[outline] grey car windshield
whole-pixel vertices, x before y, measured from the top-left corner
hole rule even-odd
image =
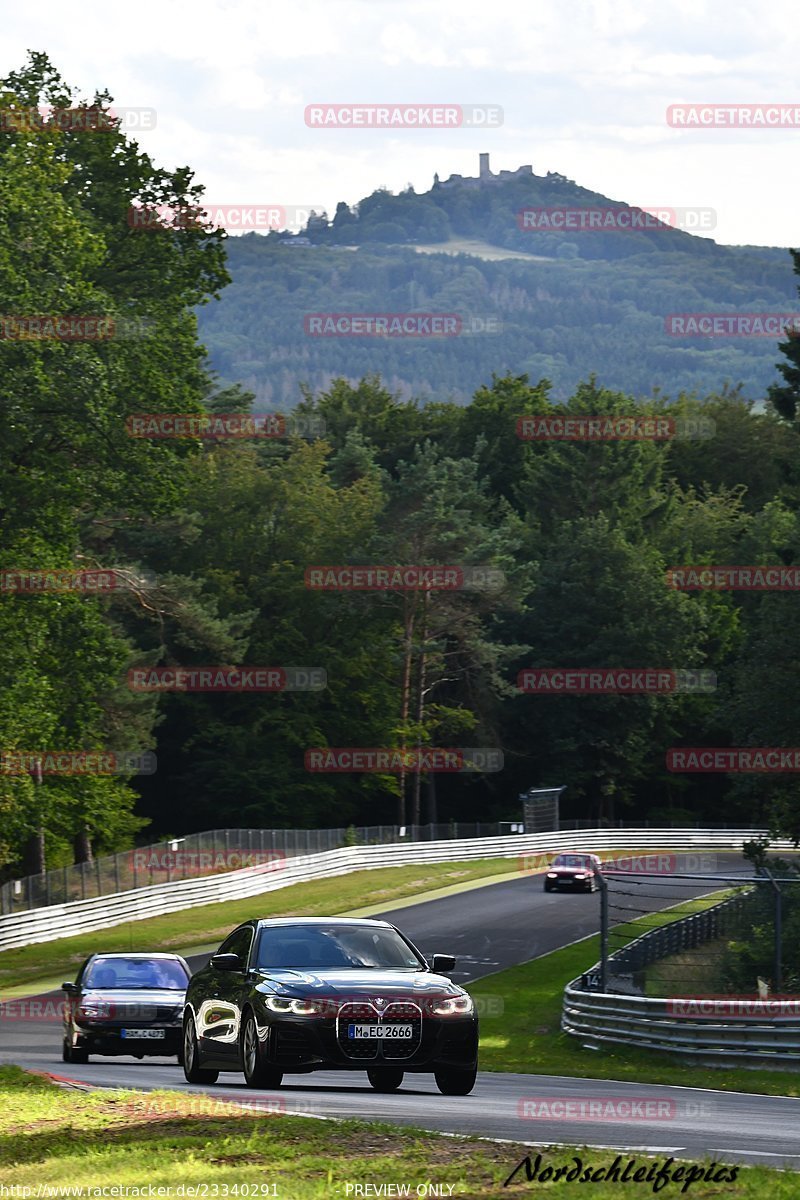
[[[562,854],[557,856],[552,865],[572,868],[576,868],[580,870],[591,868],[591,859],[587,856],[575,854]]]
[[[425,964],[395,930],[362,926],[352,926],[332,924],[323,926],[300,925],[262,929],[259,941],[256,963],[260,969],[279,968],[323,969],[338,968],[356,968],[425,969]]]
[[[181,964],[173,960],[145,959],[114,957],[102,957],[94,960],[89,966],[82,981],[85,988],[102,989],[122,989],[151,988],[185,991],[188,984],[188,978]]]

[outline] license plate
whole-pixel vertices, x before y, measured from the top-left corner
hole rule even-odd
[[[348,1024],[348,1038],[353,1039],[389,1039],[394,1040],[411,1039],[413,1035],[413,1026],[409,1024],[374,1024],[370,1025],[354,1024]]]
[[[148,1028],[138,1029],[124,1028],[120,1030],[120,1036],[124,1039],[163,1039],[165,1036],[165,1030]]]

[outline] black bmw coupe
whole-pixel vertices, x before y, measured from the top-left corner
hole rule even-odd
[[[467,1095],[474,1087],[477,1072],[478,1022],[471,997],[444,974],[456,964],[451,956],[434,954],[429,964],[412,943],[393,926],[380,920],[299,917],[247,921],[227,937],[207,966],[192,977],[187,993],[183,1021],[183,1070],[189,1083],[215,1083],[220,1071],[242,1071],[249,1087],[278,1088],[284,1075],[334,1069],[365,1071],[373,1089],[391,1093],[402,1084],[405,1072],[432,1072],[442,1094]]]

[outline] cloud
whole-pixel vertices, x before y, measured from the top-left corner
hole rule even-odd
[[[147,11],[86,0],[66,21],[63,4],[41,0],[35,5],[12,5],[4,15],[3,73],[22,66],[28,46],[46,51],[67,80],[87,95],[107,86],[119,103],[157,108],[158,126],[139,143],[163,167],[189,164],[215,201],[325,205],[330,213],[341,198],[353,203],[382,183],[397,191],[412,181],[417,190],[428,189],[434,172],[475,174],[478,151],[490,150],[495,170],[532,161],[535,173],[557,170],[585,186],[631,202],[710,205],[719,211],[718,240],[796,244],[796,198],[800,169],[795,151],[800,131],[678,131],[666,126],[666,108],[674,102],[792,101],[795,95],[798,28],[793,4],[780,0],[763,8],[731,7],[726,0],[667,0],[654,8],[635,0],[543,0],[528,8],[513,0],[436,0],[298,0],[291,5],[255,5],[239,0],[198,0],[191,6],[166,3]],[[505,124],[497,130],[311,130],[304,125],[304,107],[313,102],[386,102],[495,103],[505,110]],[[769,195],[769,221],[763,220],[764,196]]]

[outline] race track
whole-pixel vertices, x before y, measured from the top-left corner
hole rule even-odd
[[[251,1103],[260,1099],[285,1111],[328,1116],[386,1120],[455,1133],[470,1133],[534,1144],[575,1144],[627,1150],[648,1150],[687,1158],[709,1156],[721,1162],[763,1163],[800,1169],[800,1100],[649,1085],[516,1074],[481,1073],[474,1092],[466,1098],[440,1096],[431,1077],[408,1075],[400,1092],[384,1096],[374,1092],[361,1073],[320,1072],[309,1076],[289,1076],[278,1093],[262,1093],[246,1088],[241,1074],[223,1075],[215,1087],[192,1089],[173,1059],[94,1058],[85,1066],[65,1066],[60,1060],[60,1028],[57,1020],[9,1019],[1,1021],[0,1061],[51,1072],[91,1085],[149,1090],[163,1088],[204,1092],[215,1097]],[[452,977],[462,984],[532,958],[596,932],[599,925],[599,896],[543,893],[541,876],[530,876],[379,914],[397,924],[425,952],[455,953],[459,959]],[[606,1118],[574,1120],[561,1105],[562,1101],[630,1101],[634,1119]],[[745,873],[740,857],[719,858],[718,873]],[[206,958],[189,960],[195,970]],[[654,900],[652,908],[663,907],[664,899]]]

